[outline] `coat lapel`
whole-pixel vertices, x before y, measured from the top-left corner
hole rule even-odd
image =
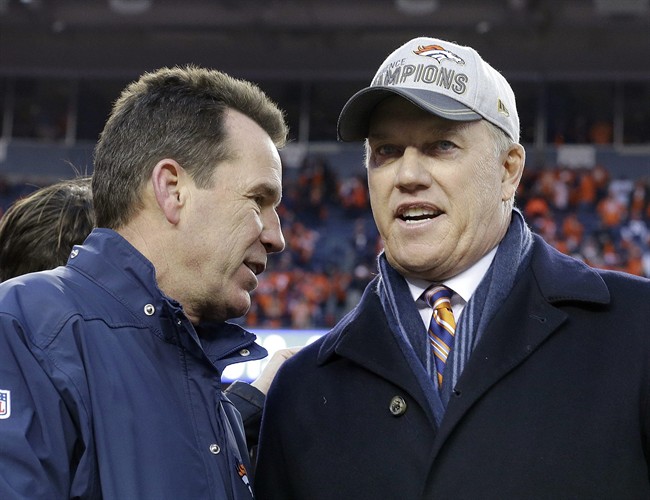
[[[516,284],[497,316],[491,321],[467,363],[447,407],[434,447],[434,458],[455,427],[470,408],[507,374],[516,369],[548,338],[566,321],[568,314],[555,305],[564,301],[579,301],[605,304],[609,301],[609,292],[601,277],[593,270],[582,263],[564,256],[537,238],[533,258],[530,266]]]
[[[520,282],[502,309],[503,313],[492,321],[468,361],[449,402],[437,438],[436,452],[462,417],[478,399],[503,377],[523,362],[566,320],[566,314],[545,302],[539,293],[524,294],[526,283]]]

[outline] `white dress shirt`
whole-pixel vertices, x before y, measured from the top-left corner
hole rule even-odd
[[[493,260],[498,248],[498,245],[468,269],[453,277],[440,283],[450,288],[453,292],[451,299],[452,310],[457,324],[461,313],[473,294],[486,273]],[[427,305],[425,301],[420,298],[422,294],[432,283],[425,280],[406,278],[409,288],[426,328],[428,328],[433,312],[432,308]]]

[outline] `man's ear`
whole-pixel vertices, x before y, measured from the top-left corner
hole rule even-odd
[[[169,159],[163,159],[157,163],[152,172],[151,177],[151,181],[156,201],[162,212],[169,223],[174,225],[178,223],[180,219],[180,211],[184,204],[183,198],[181,195],[181,179],[185,174],[184,170],[175,160]]]
[[[513,144],[504,155],[503,162],[502,191],[502,201],[507,201],[514,197],[518,186],[522,176],[525,162],[525,149],[519,144]]]

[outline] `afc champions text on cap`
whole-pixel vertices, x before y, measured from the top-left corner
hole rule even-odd
[[[425,110],[441,117],[458,121],[469,121],[485,119],[500,128],[515,142],[519,141],[519,122],[514,93],[505,78],[491,66],[472,48],[434,38],[418,37],[404,44],[388,56],[375,75],[370,86],[359,91],[348,100],[340,115],[337,128],[339,139],[346,141],[364,140],[367,136],[370,115],[377,104],[388,96],[397,94]]]

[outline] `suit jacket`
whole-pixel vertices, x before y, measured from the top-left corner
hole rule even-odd
[[[330,333],[285,362],[269,392],[263,418],[256,478],[257,499],[496,499],[623,499],[650,498],[648,463],[650,424],[650,280],[592,268],[555,250],[536,236],[530,264],[481,338],[460,377],[440,426],[436,425],[421,388],[389,328],[373,282],[369,286],[356,309]]]

